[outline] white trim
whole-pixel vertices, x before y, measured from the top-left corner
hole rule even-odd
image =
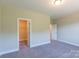
[[[71,45],[78,46],[79,48],[79,44],[72,43],[64,40],[58,40],[58,41],[66,43]]]
[[[19,49],[15,49],[13,50],[12,50],[0,53],[0,56],[2,56],[2,55],[14,52],[19,51]]]
[[[30,49],[31,48],[39,46],[46,44],[49,44],[50,42],[49,40],[48,42],[44,42],[39,44],[31,45]]]
[[[19,20],[28,20],[26,21],[30,22],[30,27],[29,25],[30,29],[30,37],[29,42],[29,46],[30,48],[30,43],[32,32],[32,24],[31,19],[23,18],[17,18],[17,37],[18,49],[19,47]]]

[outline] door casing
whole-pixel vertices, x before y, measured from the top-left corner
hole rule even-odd
[[[32,32],[32,24],[31,19],[23,18],[17,18],[17,42],[18,44],[17,45],[19,50],[19,23],[20,25],[19,21],[22,20],[26,21],[24,20],[26,20],[28,24],[27,24],[29,32],[29,36],[28,43],[28,47],[30,47],[30,43]]]

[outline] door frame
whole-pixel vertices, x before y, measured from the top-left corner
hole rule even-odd
[[[29,27],[28,31],[29,29],[29,36],[28,43],[28,47],[30,47],[30,43],[32,32],[32,24],[31,19],[23,18],[17,18],[17,42],[18,44],[17,45],[20,50],[19,45],[19,21],[22,20],[26,20],[28,24],[28,29]]]

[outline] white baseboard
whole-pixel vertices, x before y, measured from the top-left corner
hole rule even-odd
[[[50,35],[47,29],[46,31],[42,32],[32,32],[32,33],[31,37],[32,35],[30,42],[30,48],[35,47],[46,44],[50,43]]]
[[[50,42],[49,40],[48,42],[44,42],[39,44],[31,45],[30,48],[31,48],[43,45],[51,43]]]
[[[64,40],[58,40],[58,41],[70,44],[75,46],[79,46],[79,44],[72,43]]]
[[[16,50],[5,51],[1,53],[0,54],[1,57],[2,55],[14,52],[19,51],[19,49],[14,49]]]

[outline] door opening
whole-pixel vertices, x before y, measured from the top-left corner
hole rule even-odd
[[[18,26],[18,34],[19,44],[19,48],[23,47],[27,46],[25,47],[30,47],[30,21],[26,19],[19,19],[18,23],[19,21]]]

